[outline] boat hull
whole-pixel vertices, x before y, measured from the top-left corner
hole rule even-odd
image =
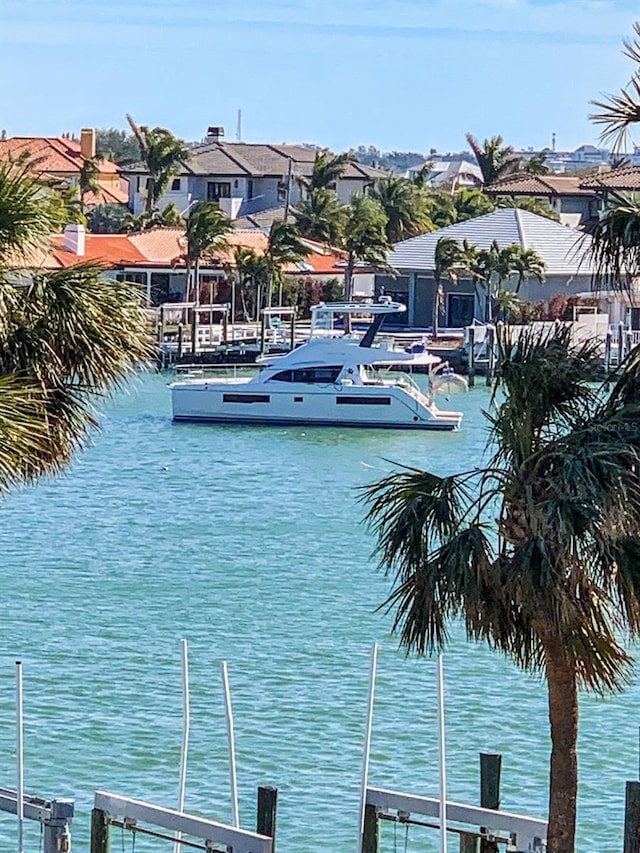
[[[444,412],[397,386],[390,386],[385,388],[337,384],[316,388],[288,383],[285,389],[278,387],[286,383],[262,384],[249,382],[239,383],[223,383],[199,380],[174,383],[172,387],[173,415],[175,421],[190,422],[268,425],[329,426],[448,431],[458,429],[463,415],[457,412]]]

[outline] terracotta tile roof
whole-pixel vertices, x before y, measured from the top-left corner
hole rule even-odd
[[[585,188],[596,190],[600,189],[618,191],[633,191],[640,190],[640,166],[630,166],[630,167],[614,169],[588,176],[581,179],[581,186]]]
[[[83,161],[79,140],[54,137],[12,137],[5,140],[0,140],[0,159],[10,158],[15,159],[28,155],[34,162],[35,166],[40,173],[48,173],[77,176],[82,166]],[[102,160],[100,164],[100,173],[105,174],[117,174],[118,168],[112,161]]]
[[[106,235],[86,234],[85,243],[85,253],[82,257],[64,248],[64,237],[60,235],[51,236],[51,248],[50,255],[55,265],[65,268],[70,267],[80,262],[91,261],[101,263],[108,267],[145,264],[147,260],[143,254],[139,251],[128,235]],[[45,267],[50,268],[47,262]]]
[[[53,235],[50,239],[50,248],[34,250],[27,259],[21,259],[20,266],[50,270],[68,268],[82,262],[98,262],[109,268],[128,267],[184,269],[185,239],[183,229],[158,227],[147,231],[129,234],[100,235],[87,233],[85,237],[85,254],[80,256],[64,248],[64,235]],[[268,234],[257,229],[237,229],[227,236],[227,247],[216,250],[213,256],[203,263],[204,267],[215,268],[234,265],[234,247],[241,246],[252,249],[259,254],[265,254],[268,242]],[[285,266],[285,272],[292,275],[329,274],[341,275],[342,271],[336,264],[344,258],[339,251],[326,248],[310,241],[306,241],[311,251],[305,259]]]
[[[594,196],[593,191],[585,187],[582,178],[574,176],[540,175],[522,174],[510,177],[485,187],[485,192],[490,195],[560,196]]]

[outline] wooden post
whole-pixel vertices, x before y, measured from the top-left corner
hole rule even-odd
[[[157,332],[158,340],[159,345],[164,341],[165,319],[165,307],[163,303],[159,308],[159,314]]]
[[[197,348],[197,341],[198,319],[198,313],[195,305],[192,310],[193,311],[192,316],[191,332],[192,340],[191,351],[193,356],[196,356]]]
[[[471,325],[468,329],[469,350],[468,355],[468,381],[469,387],[474,387],[475,381],[475,327]]]
[[[179,323],[178,327],[177,338],[177,356],[178,360],[181,359],[183,352],[183,324]]]
[[[633,347],[633,331],[627,330],[625,334],[625,358],[629,356]]]
[[[224,344],[228,343],[228,312],[225,311],[223,315],[222,341]]]
[[[621,320],[618,327],[617,343],[618,353],[618,366],[621,364],[624,358],[624,324]]]
[[[612,334],[609,330],[606,336],[605,351],[604,362],[605,372],[605,376],[608,380],[611,370],[611,364],[612,342]]]
[[[478,840],[477,836],[469,833],[461,832],[460,835],[460,853],[477,853],[478,847]]]
[[[502,754],[492,754],[480,753],[480,775],[481,785],[480,804],[482,808],[500,809],[500,783]],[[482,839],[480,846],[481,853],[498,853],[498,847],[496,843]]]
[[[109,853],[110,849],[109,830],[109,823],[107,815],[103,810],[93,808],[91,816],[91,840],[90,853]]]
[[[295,346],[295,338],[296,316],[292,312],[291,318],[290,329],[290,347],[292,351]]]
[[[627,781],[626,786],[625,818],[624,833],[624,842],[623,853],[640,853],[640,782],[636,781]]]
[[[487,328],[486,331],[487,360],[486,377],[486,384],[488,388],[492,385],[493,379],[495,356],[495,351],[494,328]]]
[[[365,807],[363,839],[362,844],[362,851],[359,853],[379,853],[379,827],[376,806],[368,803]]]
[[[259,786],[258,790],[257,807],[257,833],[273,838],[272,853],[275,849],[278,789],[270,786]]]

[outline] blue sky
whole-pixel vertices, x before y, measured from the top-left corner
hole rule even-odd
[[[125,128],[127,111],[143,124],[166,126],[184,139],[201,139],[208,125],[223,125],[228,139],[235,139],[238,112],[241,108],[244,141],[312,142],[340,150],[363,143],[387,150],[460,150],[467,130],[481,138],[499,133],[514,146],[548,146],[555,131],[558,149],[572,149],[585,142],[597,142],[597,130],[589,121],[590,101],[627,83],[633,66],[621,53],[622,39],[631,35],[633,22],[640,12],[630,0],[295,0],[0,0],[0,126],[11,135],[54,135],[88,126]]]

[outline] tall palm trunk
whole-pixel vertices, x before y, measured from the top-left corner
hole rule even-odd
[[[353,277],[355,266],[355,258],[353,253],[349,253],[348,260],[345,269],[344,280],[345,302],[351,302],[352,300]],[[344,327],[346,335],[351,333],[351,314],[347,313],[344,318]]]
[[[441,284],[439,277],[434,279],[435,285],[432,309],[432,341],[438,341],[439,331],[440,296]]]
[[[547,637],[544,642],[552,747],[550,766],[549,825],[547,847],[547,853],[574,853],[577,799],[578,771],[577,753],[578,719],[579,715],[577,681],[575,666],[566,655],[558,638]]]

